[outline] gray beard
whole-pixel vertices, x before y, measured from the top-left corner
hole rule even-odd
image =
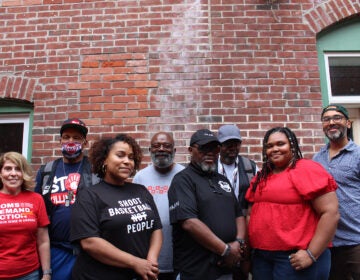
[[[347,132],[345,128],[345,130],[343,129],[339,129],[339,131],[335,133],[328,133],[327,131],[326,136],[330,141],[332,141],[336,142],[342,139]]]
[[[154,165],[155,166],[159,168],[165,168],[170,167],[173,163],[174,157],[174,153],[170,154],[166,153],[151,153],[151,159]],[[160,155],[164,157],[161,158],[157,158],[156,155]]]
[[[212,173],[216,171],[216,164],[209,165],[204,163],[201,163],[197,165],[201,168],[201,169],[203,172],[208,173]]]

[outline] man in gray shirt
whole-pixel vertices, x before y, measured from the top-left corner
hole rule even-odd
[[[158,279],[161,280],[172,280],[176,278],[173,272],[173,259],[172,236],[172,229],[169,220],[169,208],[168,195],[167,195],[170,184],[175,174],[185,168],[181,165],[173,162],[176,150],[174,146],[174,140],[171,134],[166,132],[158,132],[152,137],[149,149],[151,159],[153,164],[139,171],[134,177],[133,182],[146,186],[149,191],[153,196],[156,203],[163,227],[163,243],[159,258],[159,265],[160,273]]]

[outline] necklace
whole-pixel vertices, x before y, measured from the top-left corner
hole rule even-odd
[[[67,176],[68,175],[66,171],[65,166],[64,160],[62,160],[63,169],[64,175],[65,176]],[[83,159],[82,159],[78,168],[76,172],[77,173],[79,173],[80,168],[82,167]],[[72,174],[71,172],[70,174]]]

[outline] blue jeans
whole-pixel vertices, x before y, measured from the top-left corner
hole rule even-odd
[[[328,249],[319,257],[316,263],[314,263],[309,267],[300,271],[296,271],[291,265],[288,256],[292,253],[296,252],[296,250],[292,251],[268,251],[255,249],[253,253],[252,272],[254,280],[284,280],[282,279],[291,280],[327,280],[329,275],[331,258],[330,253]]]
[[[76,258],[76,257],[73,253],[68,250],[61,249],[56,247],[51,247],[51,261],[52,275],[51,279],[54,280],[70,280],[72,279],[71,275],[72,271]]]
[[[41,279],[39,277],[39,270],[36,270],[24,276],[17,278],[15,279],[18,280],[37,280]]]

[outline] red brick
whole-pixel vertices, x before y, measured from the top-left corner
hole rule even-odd
[[[360,12],[359,2],[354,0],[304,1],[278,1],[272,5],[260,1],[254,2],[230,0],[216,0],[209,3],[195,2],[192,6],[179,0],[166,1],[152,0],[137,2],[106,1],[100,2],[72,0],[43,2],[39,0],[13,1],[1,2],[0,12],[3,16],[0,21],[0,71],[3,75],[0,81],[0,97],[20,98],[34,103],[33,163],[37,165],[47,159],[57,156],[58,151],[48,150],[37,137],[37,133],[44,137],[54,135],[48,141],[53,149],[58,142],[58,127],[63,119],[73,114],[84,115],[95,140],[104,135],[113,135],[119,131],[130,133],[138,137],[145,146],[154,131],[171,127],[180,145],[177,157],[185,163],[188,159],[186,146],[194,129],[205,127],[216,129],[223,123],[238,123],[249,143],[243,150],[257,160],[261,162],[261,141],[266,129],[275,125],[287,125],[295,129],[304,145],[304,155],[309,156],[323,144],[323,135],[318,117],[322,105],[316,44],[317,33]],[[47,125],[50,129],[39,130]]]

